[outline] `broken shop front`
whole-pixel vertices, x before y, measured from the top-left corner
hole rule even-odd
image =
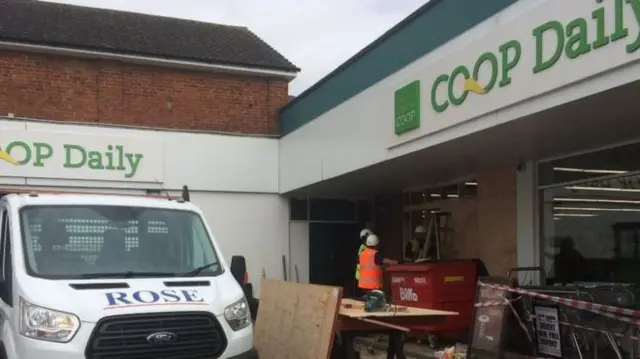
[[[514,267],[534,266],[542,269],[520,274],[521,279],[533,283],[559,281],[556,261],[567,246],[581,253],[590,272],[575,280],[631,279],[640,260],[640,216],[640,198],[635,199],[638,172],[635,149],[640,138],[640,126],[635,119],[640,103],[634,100],[639,88],[640,8],[638,1],[524,1],[519,1],[293,131],[280,140],[280,189],[290,198],[305,199],[321,198],[348,201],[354,209],[359,200],[369,200],[371,205],[371,223],[381,240],[381,249],[389,258],[416,260],[411,250],[418,225],[440,244],[437,255],[443,259],[480,258],[490,275],[503,276]],[[306,227],[292,236],[291,249],[302,244],[316,248],[313,237],[322,237],[323,251],[311,251],[310,262],[330,264],[342,248],[350,253],[358,239],[354,230],[365,223],[354,218],[352,233],[334,241]],[[324,93],[312,91],[282,112],[304,113],[299,107]],[[323,269],[293,255],[291,260],[313,272]],[[295,224],[312,222],[307,218]]]

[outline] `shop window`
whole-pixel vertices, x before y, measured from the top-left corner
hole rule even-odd
[[[306,198],[304,199],[291,198],[289,202],[290,204],[290,220],[295,221],[308,221],[308,201]]]
[[[428,188],[417,191],[408,191],[403,193],[403,205],[414,205],[412,206],[427,204],[445,199],[454,199],[464,197],[476,197],[478,192],[478,182],[474,180],[467,180],[461,182],[439,187]]]
[[[623,176],[631,172],[640,170],[640,159],[637,155],[640,151],[640,143],[631,144],[596,152],[588,153],[577,156],[552,161],[542,164],[539,169],[540,176],[539,183],[542,186],[572,182],[579,182],[606,177],[610,177]],[[635,186],[640,187],[636,182]]]
[[[614,177],[606,173],[601,173],[604,179],[592,178],[598,173],[587,173],[582,181],[573,181],[569,183],[541,190],[540,194],[542,228],[541,233],[544,269],[548,282],[605,281],[640,283],[640,178],[636,175],[625,175]],[[599,153],[591,163],[591,170],[621,168],[623,167],[598,163],[597,159],[603,157]],[[627,167],[628,171],[634,171],[632,167]]]
[[[309,199],[310,217],[310,221],[327,221],[350,222],[356,222],[356,201],[336,199]]]
[[[442,190],[442,198],[444,199],[459,198],[459,189],[460,185],[458,184],[455,184],[444,187]]]
[[[476,181],[466,181],[460,185],[459,192],[460,197],[476,197],[478,193],[478,182]]]
[[[417,191],[405,192],[404,197],[408,200],[404,201],[404,205],[410,205],[417,206],[429,203],[430,202],[439,201],[444,198],[444,192],[442,187],[437,187],[439,188],[434,188]]]

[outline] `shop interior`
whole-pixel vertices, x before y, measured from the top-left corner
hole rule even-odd
[[[640,142],[624,145],[546,162],[539,164],[539,192],[541,208],[541,236],[544,270],[547,283],[584,281],[640,283],[640,156]]]
[[[474,180],[467,180],[444,186],[412,190],[403,193],[403,244],[402,257],[404,262],[418,262],[431,259],[449,259],[472,258],[473,254],[468,249],[468,244],[472,242],[477,230],[477,204],[478,182]]]

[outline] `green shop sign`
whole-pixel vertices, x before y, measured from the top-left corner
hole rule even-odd
[[[0,148],[0,161],[19,166],[30,166],[42,168],[61,167],[65,169],[86,169],[98,171],[117,171],[122,172],[125,178],[133,178],[137,173],[143,154],[126,152],[124,145],[108,145],[104,150],[89,149],[77,144],[68,143],[62,144],[59,148],[55,148],[52,144],[44,142],[11,141]],[[59,156],[54,156],[59,153]]]
[[[395,92],[395,133],[400,134],[420,127],[420,81],[414,81]]]
[[[588,17],[578,17],[566,23],[553,20],[542,24],[531,30],[535,45],[532,54],[534,58],[533,74],[539,73],[552,67],[560,61],[563,55],[569,59],[575,59],[592,51],[600,49],[611,43],[629,37],[629,29],[624,22],[625,11],[632,11],[639,29],[640,29],[640,0],[608,0],[613,2],[613,27],[606,25],[609,18],[606,7],[602,6],[592,11]],[[461,106],[470,94],[484,95],[496,88],[506,87],[512,83],[510,72],[519,65],[524,52],[521,42],[517,40],[503,42],[497,49],[479,55],[473,63],[454,67],[451,72],[438,75],[432,82],[430,90],[430,101],[432,109],[437,113],[442,113],[452,106]],[[419,82],[416,81],[396,91],[395,98],[395,129],[397,134],[418,128],[420,124],[420,101],[414,101],[420,96]],[[640,30],[625,47],[626,53],[635,53],[640,47]],[[488,74],[488,78],[483,84],[479,78],[480,72]],[[605,0],[595,0],[598,5]],[[594,35],[589,36],[590,30]],[[460,82],[464,85],[459,87]]]

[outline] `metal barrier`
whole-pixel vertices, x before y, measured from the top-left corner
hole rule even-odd
[[[574,283],[570,285],[538,286],[517,286],[517,280],[510,278],[512,274],[524,271],[539,271],[540,267],[528,267],[511,270],[507,274],[511,280],[512,286],[479,282],[480,286],[508,291],[515,295],[510,301],[500,303],[496,302],[476,303],[476,307],[499,305],[507,305],[512,307],[514,313],[518,312],[520,330],[530,331],[527,336],[538,345],[539,352],[541,339],[537,337],[536,322],[546,320],[536,313],[536,309],[540,310],[553,307],[557,316],[552,320],[557,323],[562,353],[550,356],[555,357],[583,359],[640,359],[640,310],[636,310],[636,288],[632,284],[609,283]],[[540,357],[550,357],[540,353],[536,354]]]

